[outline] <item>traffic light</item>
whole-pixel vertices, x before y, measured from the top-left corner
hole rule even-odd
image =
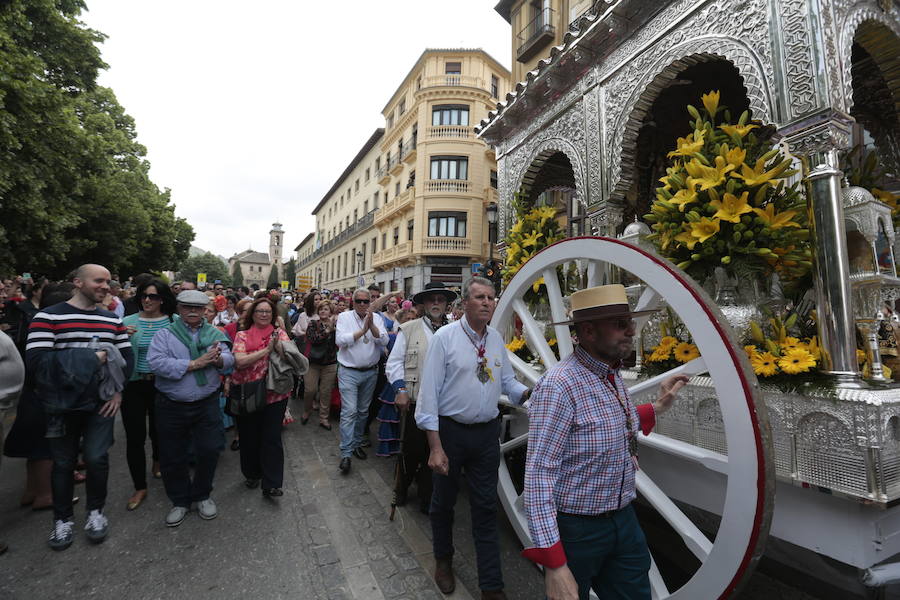
[[[502,266],[499,261],[489,260],[482,266],[482,276],[490,280],[494,285],[495,289],[499,291],[501,283],[501,270]]]

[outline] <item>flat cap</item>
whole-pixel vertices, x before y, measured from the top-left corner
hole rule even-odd
[[[210,302],[210,298],[204,293],[198,290],[186,290],[179,293],[176,298],[177,303],[192,306],[205,306]]]

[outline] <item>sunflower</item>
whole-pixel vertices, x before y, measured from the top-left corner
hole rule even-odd
[[[745,345],[744,348],[746,354],[747,354],[748,358],[752,359],[754,356],[758,354],[758,350],[756,346],[754,345]]]
[[[699,351],[696,345],[685,342],[681,342],[673,349],[674,356],[679,362],[684,363],[699,357],[700,355]]]
[[[802,348],[803,345],[799,339],[795,337],[787,336],[780,342],[780,346],[783,353],[795,348]]]
[[[777,359],[771,352],[766,352],[764,353],[758,353],[751,358],[751,363],[753,367],[755,374],[767,377],[776,374],[778,370]]]
[[[648,358],[648,362],[660,362],[671,359],[671,348],[664,348],[658,345],[653,351]]]
[[[778,365],[786,374],[796,374],[808,371],[816,365],[816,361],[808,351],[799,347],[788,349],[778,361]]]
[[[658,346],[660,348],[672,348],[678,344],[678,339],[672,336],[663,336]]]

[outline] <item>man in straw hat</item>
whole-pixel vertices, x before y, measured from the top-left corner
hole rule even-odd
[[[635,327],[634,318],[654,311],[632,312],[623,285],[606,285],[575,292],[571,297],[571,319],[560,324],[573,324],[579,342],[573,353],[559,362],[538,381],[531,397],[528,452],[526,464],[524,499],[530,535],[535,545],[522,554],[545,567],[546,594],[551,600],[588,599],[590,588],[605,598],[650,599],[649,577],[650,557],[646,541],[630,502],[634,501],[638,430],[647,435],[655,425],[655,415],[669,409],[679,389],[689,381],[685,376],[672,376],[662,383],[657,401],[634,407],[618,371],[624,359],[631,354]]]
[[[415,426],[414,416],[417,393],[429,344],[434,334],[447,323],[446,311],[448,304],[457,298],[457,294],[446,288],[442,282],[431,282],[425,285],[424,290],[413,296],[413,303],[423,307],[423,317],[402,324],[386,365],[386,375],[394,393],[394,400],[402,422],[402,446],[395,492],[395,505],[400,506],[405,504],[409,485],[415,480],[422,513],[428,513],[432,493],[431,474],[427,466],[428,446],[425,434]],[[406,410],[411,404],[413,410]]]
[[[496,306],[494,286],[490,280],[473,276],[463,287],[464,314],[459,320],[439,329],[431,339],[422,373],[415,416],[418,427],[425,430],[430,448],[428,465],[434,471],[430,515],[436,564],[435,580],[442,593],[449,594],[456,588],[451,563],[454,550],[452,535],[454,509],[461,473],[467,478],[472,516],[472,532],[475,543],[479,584],[483,600],[504,600],[497,526],[497,501],[496,490],[500,460],[498,402],[502,390],[515,404],[527,400],[530,390],[515,379],[503,340],[499,333],[488,325]]]

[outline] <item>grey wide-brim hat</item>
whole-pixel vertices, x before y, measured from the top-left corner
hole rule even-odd
[[[179,293],[176,298],[176,303],[191,306],[200,306],[204,307],[210,302],[210,298],[204,293],[198,290],[186,290]]]

